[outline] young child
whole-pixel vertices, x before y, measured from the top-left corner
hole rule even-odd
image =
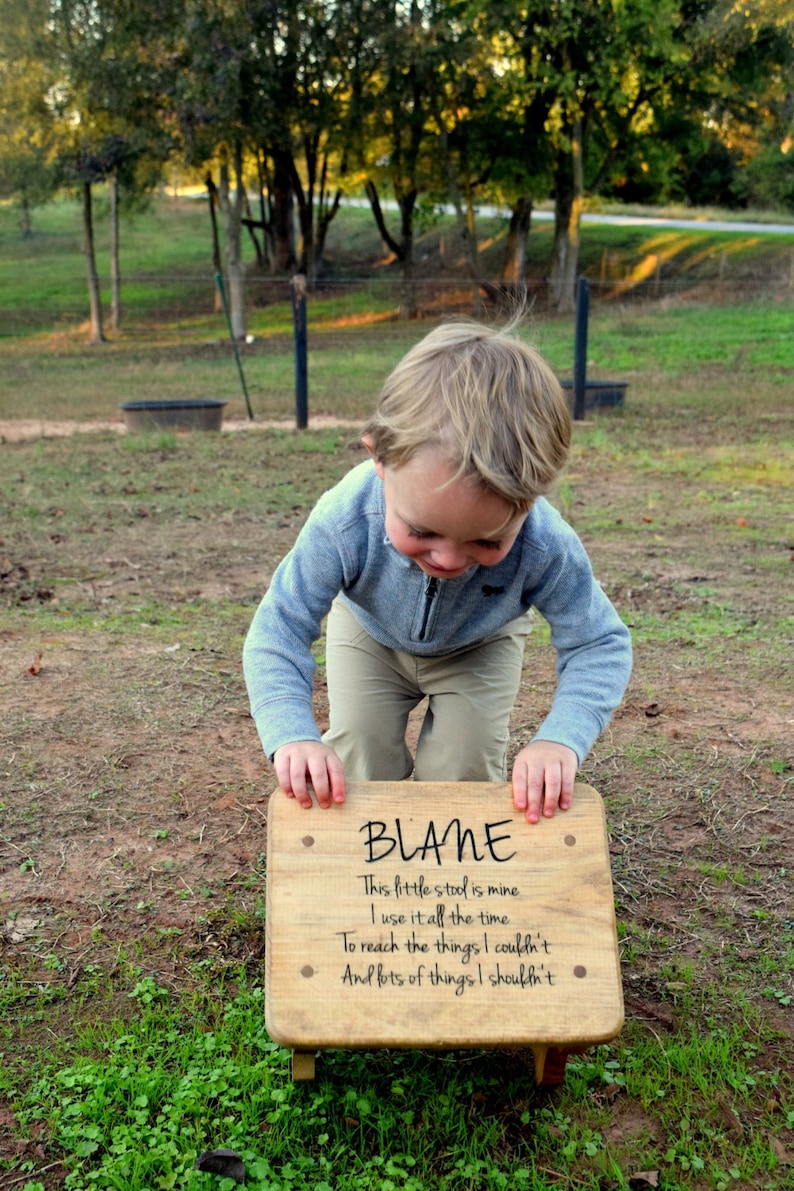
[[[257,730],[283,790],[308,809],[314,796],[321,807],[344,801],[346,780],[505,781],[509,720],[521,678],[525,638],[536,610],[549,622],[557,660],[558,684],[552,706],[533,738],[516,755],[511,774],[513,802],[530,823],[570,807],[577,768],[621,700],[631,670],[630,634],[593,576],[588,557],[574,532],[544,498],[565,465],[570,443],[570,417],[560,384],[538,353],[507,329],[464,322],[441,325],[412,348],[392,372],[362,436],[371,457],[320,498],[254,616],[244,647],[244,671]],[[311,650],[327,614],[326,661],[331,726],[322,738],[312,713],[313,660]],[[414,759],[404,741],[408,714],[427,696],[428,704]]]

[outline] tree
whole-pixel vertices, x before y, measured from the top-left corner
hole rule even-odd
[[[98,344],[105,340],[94,238],[93,186],[112,177],[114,185],[134,189],[155,175],[166,149],[159,114],[157,79],[142,48],[167,21],[167,0],[141,0],[136,5],[130,0],[35,0],[26,29],[26,46],[42,72],[38,105],[39,129],[47,129],[48,157],[62,182],[73,187],[82,195],[84,242],[90,312],[90,342]],[[117,323],[120,304],[120,275],[118,267],[118,226],[116,221],[114,243],[114,315]]]
[[[54,80],[44,52],[43,38],[49,7],[47,0],[34,0],[23,6],[12,0],[0,0],[0,193],[17,199],[21,212],[22,234],[31,235],[31,212],[34,207],[50,198],[58,184],[58,175],[53,163],[53,118],[46,99]]]
[[[246,225],[254,241],[258,263],[279,271],[300,270],[312,282],[320,270],[327,229],[337,210],[348,156],[347,141],[351,126],[347,114],[357,84],[356,33],[361,12],[373,6],[371,0],[252,0],[242,9],[226,0],[188,0],[179,40],[178,71],[174,101],[187,159],[191,165],[217,165],[220,179],[215,190],[224,225],[224,246],[233,334],[240,339],[245,335],[244,273],[241,229]],[[246,183],[252,180],[260,191],[260,218],[251,216]],[[293,229],[293,209],[297,205],[301,239],[296,251]]]
[[[254,97],[247,75],[252,42],[252,25],[246,10],[226,0],[187,0],[175,31],[174,76],[171,99],[181,137],[183,154],[189,166],[197,168],[218,165],[219,182],[211,192],[217,199],[223,222],[223,245],[232,334],[235,339],[244,339],[246,332],[244,287],[245,275],[242,254],[242,221],[245,204],[244,150],[248,131],[247,116]]]
[[[714,177],[718,187],[730,173],[730,191],[737,205],[752,201],[761,205],[790,204],[794,193],[794,157],[791,153],[794,129],[794,22],[790,0],[717,0],[691,22],[690,41],[695,69],[688,110],[700,133],[708,156],[724,161],[724,172]],[[679,164],[687,197],[693,196],[689,162]]]
[[[121,322],[120,216],[122,208],[136,206],[159,182],[164,164],[174,149],[174,140],[167,116],[166,80],[170,66],[170,41],[174,4],[167,0],[101,0],[102,37],[92,56],[87,102],[91,110],[104,113],[110,129],[105,137],[104,157],[109,167],[105,176],[110,188],[110,210],[111,326],[117,331]]]
[[[365,131],[361,144],[366,193],[382,240],[399,262],[402,282],[400,313],[405,318],[416,317],[417,309],[414,276],[414,220],[418,197],[431,188],[436,173],[429,139],[428,123],[432,115],[431,64],[426,52],[430,42],[429,21],[434,9],[433,1],[410,0],[410,5],[391,0],[380,5],[379,22],[373,38],[380,58],[380,66],[362,99],[362,113]],[[387,223],[381,199],[383,185],[390,185],[398,208],[399,229],[392,233]]]
[[[676,24],[675,0],[534,0],[519,4],[505,3],[499,10],[512,44],[512,55],[519,55],[522,63],[525,125],[524,138],[542,178],[551,169],[555,211],[554,245],[551,263],[552,303],[560,309],[573,308],[578,264],[579,227],[587,193],[597,192],[607,166],[636,125],[648,121],[649,106],[672,70],[680,70],[673,35]]]
[[[366,53],[371,0],[314,0],[310,2],[269,4],[266,20],[257,22],[254,79],[258,117],[252,123],[260,160],[268,164],[267,175],[272,196],[278,259],[285,265],[294,263],[312,285],[321,269],[327,231],[339,207],[343,179],[349,167],[351,145],[357,131],[351,113],[356,98],[373,66]],[[284,206],[294,200],[297,205],[300,239],[295,263]]]
[[[551,191],[550,161],[545,123],[553,100],[553,92],[526,69],[531,50],[525,39],[528,17],[526,4],[510,0],[460,0],[449,8],[453,28],[464,25],[472,57],[465,62],[461,82],[468,76],[469,95],[462,104],[454,100],[448,108],[449,118],[456,126],[455,141],[463,141],[462,157],[469,161],[469,180],[463,192],[486,194],[491,201],[511,208],[502,277],[510,287],[522,287],[526,275],[527,245],[534,203]]]
[[[606,194],[630,201],[681,201],[737,207],[754,200],[762,205],[777,201],[771,194],[785,195],[785,173],[793,168],[787,149],[792,129],[792,59],[791,10],[789,0],[749,0],[739,5],[732,0],[680,0],[671,19],[669,48],[656,68],[656,87],[648,88],[636,119],[617,143],[607,147],[596,183]],[[766,195],[763,179],[769,178],[773,191]],[[601,138],[601,128],[594,128],[593,144]],[[783,180],[782,192],[775,187]]]
[[[429,49],[428,89],[433,131],[437,134],[441,169],[436,183],[439,201],[448,200],[454,207],[462,248],[473,287],[474,314],[482,314],[481,271],[476,220],[477,203],[484,197],[500,197],[498,181],[504,179],[504,163],[516,164],[511,152],[511,138],[515,138],[517,123],[509,75],[495,40],[482,20],[482,7],[461,1],[439,6],[430,23],[432,43]]]

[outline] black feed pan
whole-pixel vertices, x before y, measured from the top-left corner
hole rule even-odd
[[[604,380],[588,380],[585,384],[585,412],[600,409],[623,407],[628,382]],[[568,398],[569,406],[572,413],[574,408],[574,381],[563,379],[560,383]]]
[[[226,402],[222,400],[194,400],[135,401],[125,403],[121,406],[127,429],[133,431],[144,431],[164,429],[192,429],[208,431],[219,431],[222,425],[223,411]]]

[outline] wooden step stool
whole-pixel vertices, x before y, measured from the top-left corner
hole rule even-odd
[[[532,1048],[538,1083],[561,1083],[567,1054],[616,1037],[623,1024],[623,1005],[608,847],[602,799],[592,786],[577,784],[572,808],[531,826],[513,809],[509,784],[421,782],[350,783],[344,805],[306,811],[279,790],[271,796],[268,811],[267,872],[266,1026],[272,1038],[293,1051],[293,1079],[312,1079],[318,1048]]]

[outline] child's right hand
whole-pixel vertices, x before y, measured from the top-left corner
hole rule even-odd
[[[326,809],[333,803],[341,804],[345,797],[345,785],[342,764],[336,753],[329,747],[320,742],[304,740],[289,743],[282,746],[275,752],[273,762],[280,786],[288,796],[296,798],[301,806],[308,809],[313,805],[311,790],[313,788],[319,805]]]

